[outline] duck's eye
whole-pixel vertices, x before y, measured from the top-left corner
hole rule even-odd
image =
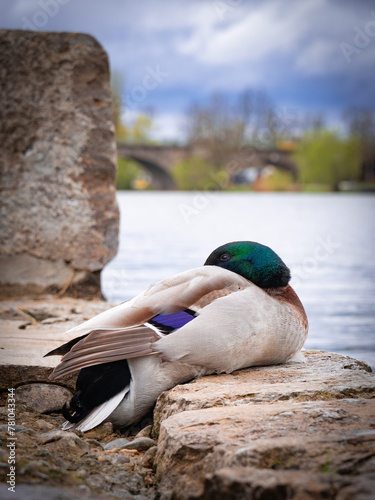
[[[230,255],[227,253],[225,253],[221,255],[219,259],[221,260],[219,261],[225,262],[229,260],[230,259]]]

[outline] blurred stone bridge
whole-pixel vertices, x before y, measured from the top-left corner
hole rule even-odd
[[[196,146],[180,146],[123,144],[117,143],[117,153],[118,157],[123,158],[132,159],[141,165],[152,177],[152,184],[155,189],[166,190],[170,190],[176,188],[171,173],[172,168],[177,164],[192,157],[198,156],[206,159],[208,155],[204,148]],[[225,164],[225,169],[230,177],[231,177],[250,167],[258,168],[262,168],[270,165],[291,172],[295,180],[298,172],[297,165],[292,161],[291,152],[277,149],[263,150],[259,150],[250,146],[247,146],[230,156],[229,160]]]

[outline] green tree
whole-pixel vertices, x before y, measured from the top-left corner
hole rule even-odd
[[[226,173],[222,171],[216,171],[213,167],[200,157],[192,157],[176,165],[172,170],[172,174],[179,189],[184,190],[214,190],[223,189],[226,185],[228,181]]]
[[[134,185],[134,181],[140,176],[142,171],[139,165],[134,161],[129,159],[119,158],[117,161],[118,165],[116,187],[119,190],[124,190],[133,189]]]
[[[116,135],[117,140],[122,143],[149,144],[153,144],[156,142],[151,139],[150,134],[153,127],[153,123],[151,118],[145,114],[139,114],[131,123],[125,124],[121,123],[119,127],[115,130],[119,131]]]
[[[150,133],[153,127],[152,119],[147,115],[141,113],[135,120],[131,126],[127,127],[128,138],[132,142],[139,144],[148,143],[152,142],[150,138]]]
[[[129,119],[125,124],[123,120],[123,105],[122,98],[123,78],[120,72],[114,70],[111,75],[112,101],[112,108],[113,120],[115,128],[116,140],[120,142],[125,142],[141,144],[153,142],[149,136],[154,125],[151,117],[145,113],[141,113],[129,123]]]
[[[349,108],[344,113],[343,117],[345,122],[347,123],[349,132],[359,138],[361,146],[362,164],[362,179],[366,182],[375,182],[375,112],[372,110],[360,108]]]
[[[312,132],[308,132],[302,137],[297,146],[295,152],[295,159],[299,167],[300,179],[303,184],[309,184],[309,183],[329,185],[333,190],[337,190],[338,186],[341,181],[358,181],[360,174],[360,160],[361,156],[359,138],[353,135],[345,138],[340,137],[336,132],[329,130],[316,130]]]

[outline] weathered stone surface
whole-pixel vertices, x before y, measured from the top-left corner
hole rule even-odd
[[[90,445],[85,441],[79,437],[73,432],[69,432],[60,430],[53,430],[41,435],[40,438],[45,451],[49,451],[53,453],[73,453],[76,449],[80,455],[83,455],[89,451]]]
[[[118,242],[118,210],[115,198],[116,148],[111,107],[111,96],[107,55],[95,39],[88,35],[73,33],[52,33],[0,30],[0,87],[1,199],[0,282],[3,294],[39,293],[46,290],[73,291],[85,294],[98,293],[100,269],[116,254]]]
[[[23,433],[25,432],[33,436],[37,434],[34,430],[26,427],[22,425],[14,425],[16,426],[12,427],[12,431],[16,433]],[[4,434],[8,433],[8,425],[0,425],[0,432],[4,433]]]
[[[35,300],[17,300],[0,302],[0,390],[6,390],[10,387],[15,387],[28,383],[48,383],[50,374],[53,368],[59,361],[60,357],[56,356],[44,358],[45,354],[65,342],[64,332],[97,314],[111,307],[111,304],[101,301],[88,301],[66,297],[60,299],[46,298]],[[62,379],[58,382],[70,388],[75,388],[76,373]]]
[[[16,390],[16,399],[19,404],[24,404],[27,408],[38,412],[42,414],[45,413],[49,413],[55,411],[60,411],[64,403],[72,397],[72,393],[68,389],[55,384],[47,384],[36,383],[32,384],[27,384],[19,386]]]
[[[43,418],[37,418],[35,422],[36,430],[39,432],[46,433],[54,428],[53,424],[47,421],[42,419]]]
[[[128,434],[127,443],[136,443],[129,449],[103,449],[106,444],[121,436],[113,432],[112,424],[106,423],[86,433],[61,431],[60,427],[64,420],[60,410],[45,414],[42,400],[34,393],[35,400],[33,405],[29,392],[36,388],[51,390],[52,384],[48,384],[48,377],[53,368],[59,361],[59,357],[42,358],[45,353],[64,342],[63,332],[112,306],[104,301],[88,301],[66,297],[58,299],[45,297],[38,299],[17,300],[0,302],[0,378],[1,388],[0,397],[4,406],[0,407],[0,482],[5,483],[9,472],[7,445],[8,430],[7,419],[7,401],[8,387],[16,387],[16,414],[17,460],[16,493],[9,492],[13,498],[27,499],[32,498],[68,498],[109,499],[114,498],[148,500],[156,497],[155,475],[153,469],[143,464],[144,449],[156,443],[148,438],[147,445],[141,442],[149,436],[150,426],[140,434],[138,428]],[[72,389],[75,385],[76,373],[67,379],[62,379],[61,383]],[[71,393],[61,388],[67,400]]]
[[[281,499],[297,498],[302,500],[329,499],[349,500],[358,499],[370,499],[375,489],[375,480],[370,476],[359,483],[323,473],[312,474],[308,472],[271,470],[265,469],[261,470],[249,467],[231,467],[220,469],[212,474],[208,475],[205,481],[204,493],[197,498],[201,500],[209,500],[222,498],[226,500],[236,500]]]
[[[374,376],[355,360],[330,353],[314,351],[306,353],[307,363],[243,370],[230,375],[205,377],[192,383],[176,387],[159,398],[155,413],[160,432],[156,459],[159,487],[163,498],[193,499],[228,498],[244,499],[253,498],[351,498],[342,492],[360,491],[363,499],[371,498],[367,493],[373,480],[375,464],[372,458],[375,453],[374,397],[375,383]],[[233,470],[233,476],[228,471],[221,477],[222,469]],[[241,481],[237,476],[237,468],[241,468]]]
[[[80,500],[83,498],[88,498],[84,491],[79,494],[73,494],[60,488],[56,488],[40,485],[35,485],[19,484],[14,492],[5,490],[2,494],[2,500],[39,500],[43,499],[48,500]],[[92,500],[103,499],[103,497],[94,493],[90,497]]]
[[[153,471],[142,466],[143,453],[134,451],[104,451],[102,446],[107,441],[114,439],[114,434],[107,434],[101,444],[91,437],[95,430],[87,433],[66,432],[56,428],[63,422],[63,416],[51,414],[40,416],[34,411],[25,411],[22,405],[17,405],[16,421],[25,424],[17,426],[16,453],[17,457],[16,476],[16,493],[11,492],[13,498],[19,499],[40,498],[59,498],[63,499],[78,498],[114,500],[112,498],[148,500],[156,498],[156,491]],[[0,432],[0,482],[5,483],[9,472],[7,444],[8,430],[5,423]],[[5,484],[0,485],[0,498],[5,497]],[[48,432],[40,432],[48,426]]]
[[[374,378],[370,367],[363,362],[344,356],[328,352],[312,351],[305,351],[306,363],[293,363],[269,367],[255,367],[234,372],[228,375],[220,375],[208,376],[194,381],[189,384],[178,386],[160,396],[155,409],[155,420],[154,433],[158,430],[158,424],[170,416],[180,412],[213,407],[247,405],[251,404],[268,403],[285,400],[301,401],[305,400],[341,398],[358,396],[375,393]]]
[[[321,471],[336,477],[335,481],[343,486],[355,482],[359,483],[358,473],[375,453],[375,432],[372,428],[375,405],[373,400],[342,400],[338,402],[316,401],[300,403],[281,402],[276,404],[217,408],[185,412],[172,416],[163,423],[159,440],[157,462],[161,488],[168,496],[173,492],[177,498],[193,498],[203,493],[202,489],[207,474],[225,467],[248,467],[271,470],[294,470],[316,474],[315,482],[319,485]],[[375,473],[374,463],[368,473]],[[345,476],[345,481],[340,481],[340,475]]]

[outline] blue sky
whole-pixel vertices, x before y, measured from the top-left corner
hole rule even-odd
[[[375,0],[369,0],[173,0],[0,0],[0,24],[1,28],[30,29],[48,31],[76,31],[88,33],[96,37],[109,54],[111,68],[122,74],[124,79],[123,98],[126,104],[124,117],[129,121],[144,110],[153,110],[155,138],[171,140],[183,138],[186,110],[192,102],[204,102],[214,92],[219,91],[234,96],[248,87],[266,90],[277,107],[287,113],[323,112],[331,125],[339,126],[342,111],[351,105],[375,109]]]

